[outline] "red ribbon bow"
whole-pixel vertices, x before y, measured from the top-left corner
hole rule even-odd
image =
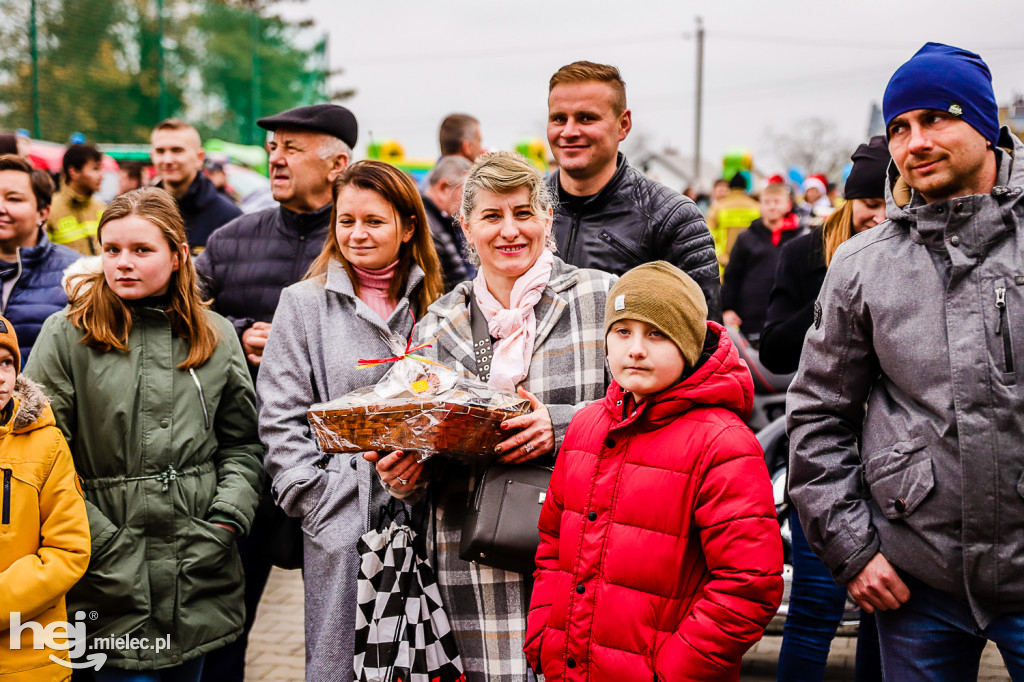
[[[408,357],[433,365],[446,368],[438,363],[414,354],[413,353],[424,348],[431,347],[436,338],[427,343],[412,346],[411,342],[416,322],[414,314],[410,310],[410,315],[413,319],[413,330],[410,331],[405,350],[401,355],[389,358],[373,359],[358,359],[357,368],[371,367],[402,360]]]

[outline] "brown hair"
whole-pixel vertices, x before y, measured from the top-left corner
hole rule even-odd
[[[49,173],[43,170],[34,169],[27,159],[15,154],[2,154],[0,158],[0,171],[11,170],[23,172],[29,175],[30,185],[37,204],[37,212],[50,206],[55,188],[53,180]]]
[[[551,77],[549,83],[549,94],[557,85],[566,84],[577,84],[591,81],[605,83],[611,86],[613,93],[612,107],[616,115],[621,115],[626,109],[626,99],[625,84],[618,69],[614,66],[599,64],[587,61],[578,61],[559,68]]]
[[[470,115],[457,113],[448,115],[442,122],[439,132],[439,144],[442,156],[447,156],[459,154],[463,141],[472,139],[475,127],[479,125],[479,120]]]
[[[389,286],[388,297],[398,301],[405,293],[411,267],[415,263],[423,270],[424,277],[416,295],[416,311],[421,314],[444,293],[440,264],[423,204],[416,186],[408,175],[387,163],[366,159],[348,166],[335,180],[332,186],[332,206],[329,235],[320,254],[310,267],[306,278],[318,277],[326,273],[332,260],[340,262],[344,267],[358,296],[359,284],[352,266],[343,255],[336,234],[338,199],[343,189],[349,185],[376,193],[391,205],[401,225],[413,228],[413,237],[407,242],[401,243],[398,256],[399,267]]]
[[[833,212],[825,221],[822,232],[823,244],[826,266],[829,266],[834,255],[839,246],[854,235],[853,222],[852,200],[848,200],[838,209]]]
[[[205,304],[199,296],[196,270],[188,254],[184,224],[174,199],[164,190],[151,186],[130,191],[115,198],[102,214],[97,233],[102,244],[102,231],[109,222],[134,215],[139,216],[160,229],[172,252],[179,256],[179,269],[172,273],[169,287],[170,303],[166,311],[174,335],[187,340],[190,355],[177,368],[192,369],[203,365],[213,353],[218,343],[217,333],[210,320]],[[75,274],[69,280],[69,308],[67,315],[73,325],[85,332],[81,342],[105,352],[115,349],[130,353],[128,344],[133,322],[131,308],[111,290],[102,271],[95,273]]]

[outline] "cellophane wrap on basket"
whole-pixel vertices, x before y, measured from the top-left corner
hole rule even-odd
[[[360,388],[332,401],[312,406],[308,412],[309,423],[320,448],[324,453],[359,452],[374,450],[394,450],[415,451],[422,461],[436,454],[466,460],[495,457],[494,447],[515,433],[500,430],[501,421],[530,412],[529,400],[493,389],[478,380],[468,379],[449,369],[410,354],[406,347],[406,353],[393,359],[394,365],[376,385]]]

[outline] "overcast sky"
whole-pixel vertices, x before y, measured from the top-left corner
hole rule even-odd
[[[980,53],[992,70],[997,101],[1003,105],[1016,93],[1024,93],[1024,0],[871,0],[799,2],[794,0],[720,0],[715,3],[649,0],[591,1],[559,0],[443,0],[352,2],[309,0],[278,9],[292,18],[312,17],[329,34],[331,66],[345,71],[333,81],[336,88],[354,88],[358,94],[344,103],[356,114],[360,127],[359,157],[370,139],[398,139],[409,157],[436,157],[438,123],[448,112],[464,111],[480,118],[486,147],[510,149],[523,138],[545,137],[547,81],[556,68],[579,58],[614,64],[622,71],[633,116],[632,137],[642,135],[651,147],[671,146],[688,156],[693,154],[696,54],[695,17],[702,16],[705,30],[702,156],[719,161],[727,148],[749,147],[759,168],[770,173],[784,170],[773,154],[772,132],[790,132],[801,119],[814,116],[834,121],[842,137],[855,144],[866,138],[871,102],[879,103],[890,74],[927,41],[945,42]]]

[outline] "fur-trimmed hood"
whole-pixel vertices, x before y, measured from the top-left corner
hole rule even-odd
[[[13,397],[16,401],[16,411],[12,423],[4,426],[16,433],[30,431],[44,426],[55,425],[55,421],[51,410],[48,409],[49,401],[41,386],[21,373],[17,378]]]

